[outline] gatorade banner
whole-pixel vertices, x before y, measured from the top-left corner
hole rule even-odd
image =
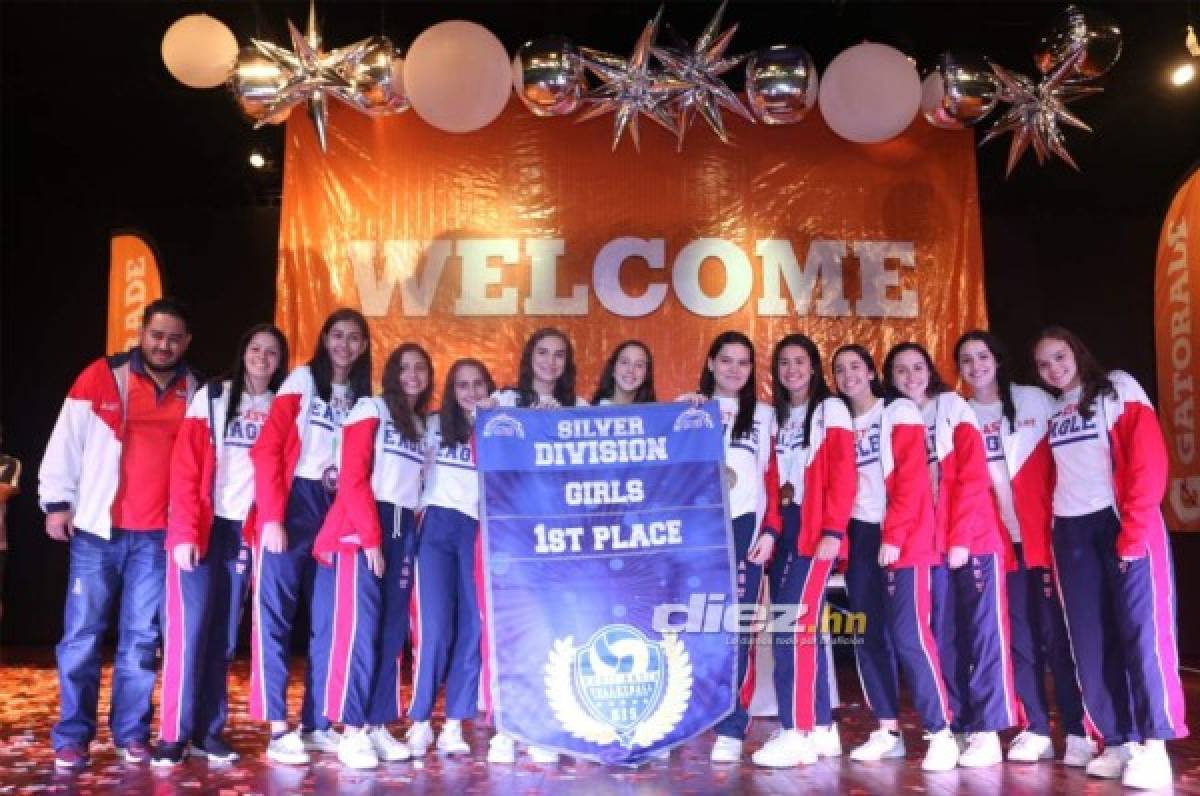
[[[860,342],[881,357],[888,346],[910,338],[926,343],[945,373],[953,373],[952,346],[960,332],[987,325],[973,133],[938,130],[919,119],[894,142],[857,145],[833,135],[816,112],[794,126],[769,127],[726,116],[734,146],[696,128],[678,153],[673,136],[653,125],[644,126],[640,154],[626,141],[613,152],[608,119],[578,124],[571,118],[536,118],[514,101],[496,121],[476,133],[456,135],[433,129],[412,112],[380,120],[331,104],[327,154],[321,152],[307,116],[295,113],[287,126],[275,319],[289,337],[296,360],[309,357],[323,318],[339,305],[360,309],[371,323],[377,378],[388,352],[405,340],[420,342],[443,375],[457,357],[472,355],[488,364],[500,386],[514,384],[522,344],[538,327],[556,326],[572,337],[578,360],[578,392],[589,398],[602,364],[620,340],[640,337],[652,351],[659,397],[695,389],[707,345],[721,331],[738,328],[756,341],[762,378],[770,346],[787,332],[807,332],[827,355],[842,342]]]
[[[138,232],[113,233],[111,239],[107,337],[106,354],[110,355],[128,350],[136,345],[145,306],[163,296],[157,257],[150,241]]]
[[[1200,170],[1196,170],[1185,182],[1174,197],[1163,224],[1157,253],[1155,287],[1155,330],[1160,418],[1167,444],[1169,459],[1169,480],[1164,512],[1168,528],[1172,530],[1200,530],[1200,455],[1197,451],[1197,417],[1196,392],[1200,387],[1200,331],[1196,309],[1200,300],[1200,274],[1194,273],[1200,266]]]
[[[481,510],[493,708],[497,728],[523,742],[606,763],[635,764],[656,750],[669,748],[704,732],[734,708],[736,634],[726,631],[725,610],[735,603],[732,545],[724,479],[722,425],[715,402],[698,409],[682,403],[561,410],[480,410],[475,435],[482,489]]]

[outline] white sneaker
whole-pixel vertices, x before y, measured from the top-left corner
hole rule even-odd
[[[490,739],[486,762],[497,764],[515,764],[516,758],[515,740],[509,735],[502,733],[497,733]]]
[[[966,748],[959,755],[957,765],[970,768],[979,768],[997,765],[1003,761],[1002,749],[996,732],[976,732],[968,735]]]
[[[456,720],[447,720],[438,736],[436,746],[439,751],[448,755],[461,754],[470,754],[471,748],[463,738],[461,722]]]
[[[1007,760],[1012,762],[1035,763],[1044,760],[1052,760],[1054,756],[1053,742],[1050,737],[1024,730],[1016,735],[1010,743],[1007,753]]]
[[[948,727],[934,733],[927,734],[929,744],[921,766],[923,770],[933,772],[953,770],[957,765],[959,757],[959,746],[954,734]]]
[[[1131,756],[1125,766],[1122,778],[1122,785],[1126,787],[1148,790],[1169,788],[1173,783],[1173,775],[1170,760],[1163,745],[1159,743],[1147,745],[1134,745],[1130,750]]]
[[[840,757],[843,752],[837,723],[834,723],[825,727],[817,726],[808,736],[811,745],[819,757]]]
[[[405,738],[405,742],[412,757],[420,757],[425,755],[430,747],[434,745],[434,734],[429,721],[418,721],[411,725]]]
[[[367,734],[374,748],[379,760],[386,762],[396,762],[410,759],[411,753],[407,745],[394,737],[386,727],[378,726],[371,729]]]
[[[530,758],[533,763],[550,765],[557,764],[559,760],[559,754],[543,747],[535,746],[529,746],[527,750]]]
[[[852,750],[850,754],[851,759],[857,761],[876,761],[884,759],[903,758],[906,753],[903,737],[899,734],[881,728],[871,733],[867,741]]]
[[[1131,747],[1139,746],[1133,742],[1106,748],[1102,754],[1088,762],[1086,766],[1086,773],[1090,776],[1108,779],[1117,779],[1121,777],[1125,765],[1132,756]]]
[[[342,736],[332,727],[322,730],[315,730],[301,734],[305,749],[311,752],[338,753]]]
[[[270,741],[266,751],[268,761],[289,765],[307,765],[310,761],[310,756],[306,750],[304,742],[298,732],[294,730]]]
[[[1062,761],[1064,765],[1072,767],[1085,767],[1099,752],[1096,742],[1090,738],[1082,736],[1068,735],[1066,739],[1065,753]]]
[[[367,770],[376,768],[379,764],[379,760],[372,742],[367,733],[363,731],[343,733],[338,746],[337,755],[339,761],[346,767],[358,770]]]
[[[759,749],[753,753],[752,760],[756,765],[772,768],[791,768],[801,765],[811,765],[816,763],[818,758],[808,736],[793,729],[780,729]]]
[[[740,763],[742,758],[743,740],[732,737],[717,735],[710,752],[710,761],[717,763]]]

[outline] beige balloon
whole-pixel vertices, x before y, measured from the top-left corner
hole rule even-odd
[[[236,39],[228,27],[218,20],[205,14],[193,14],[181,18],[171,25],[164,35],[161,46],[162,59],[169,73],[182,84],[194,88],[211,88],[221,85],[230,74],[238,54],[238,47]]]
[[[478,130],[491,122],[502,112],[511,92],[511,67],[509,57],[500,41],[487,29],[475,23],[463,20],[451,20],[436,24],[423,32],[415,39],[405,56],[403,83],[413,110],[430,125],[447,132],[462,133]]]

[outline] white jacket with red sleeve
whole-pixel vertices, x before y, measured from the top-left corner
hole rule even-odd
[[[176,545],[189,543],[198,545],[201,558],[206,554],[214,513],[214,495],[218,452],[223,437],[229,397],[229,384],[227,380],[219,391],[214,391],[211,385],[201,386],[191,401],[172,450],[168,520],[165,548],[170,552]]]
[[[247,543],[253,545],[263,524],[284,521],[291,483],[300,457],[304,433],[307,429],[311,403],[315,392],[315,383],[307,365],[297,367],[287,377],[277,393],[259,438],[251,451],[255,474],[255,517],[247,519],[243,531]]]
[[[895,569],[921,565],[934,565],[940,563],[942,554],[937,545],[935,520],[932,493],[927,462],[926,431],[923,417],[914,403],[906,398],[896,398],[884,407],[881,420],[880,461],[884,476],[886,503],[881,529],[882,542],[900,548],[900,557],[891,567]]]
[[[813,556],[822,537],[828,534],[841,540],[843,558],[847,550],[846,533],[856,493],[857,477],[853,422],[845,403],[837,396],[828,396],[812,409],[807,446],[803,446],[799,428],[793,440],[777,439],[776,453],[781,463],[780,483],[793,483],[799,500],[801,516],[796,552],[804,556]],[[781,446],[794,446],[795,450],[783,451]]]

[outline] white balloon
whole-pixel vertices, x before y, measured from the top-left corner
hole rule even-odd
[[[866,42],[848,48],[834,58],[821,78],[819,104],[822,115],[831,129],[842,138],[858,143],[874,143],[886,141],[902,133],[911,123],[920,109],[922,86],[915,66],[903,53],[886,45]]]
[[[489,124],[501,113],[511,94],[512,67],[508,55],[500,41],[487,29],[475,23],[463,20],[450,20],[433,25],[418,36],[406,53],[404,67],[404,84],[412,109],[429,124],[444,131],[458,133],[475,131]]]
[[[172,76],[185,85],[195,88],[211,88],[221,85],[229,76],[238,54],[238,44],[233,34],[225,24],[207,14],[192,14],[179,19],[168,28],[161,43],[161,53],[164,64]]]

